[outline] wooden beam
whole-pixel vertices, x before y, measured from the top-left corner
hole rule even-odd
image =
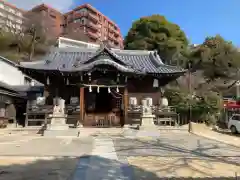
[[[80,90],[80,118],[79,125],[82,126],[84,122],[84,113],[85,109],[84,104],[84,87],[81,87]]]
[[[124,126],[127,122],[128,124],[128,90],[127,85],[124,89],[124,95],[123,99],[124,103]]]

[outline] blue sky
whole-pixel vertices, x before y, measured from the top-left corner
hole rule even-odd
[[[84,3],[88,3],[92,5],[97,9],[107,16],[112,20],[117,23],[120,28],[124,37],[126,35],[133,22],[143,16],[146,16],[154,14],[160,14],[165,16],[168,20],[177,24],[184,30],[187,36],[192,43],[202,43],[206,36],[212,36],[218,34],[222,35],[226,39],[232,41],[235,45],[240,46],[240,0],[74,0],[73,8]]]

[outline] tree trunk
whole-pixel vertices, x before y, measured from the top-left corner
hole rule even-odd
[[[31,61],[34,54],[35,48],[36,32],[36,30],[33,31],[33,36],[32,37],[30,50],[29,55],[29,60]]]

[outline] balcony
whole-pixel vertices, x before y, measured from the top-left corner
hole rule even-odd
[[[115,46],[119,46],[119,40],[118,39],[114,39],[114,44]]]
[[[112,26],[108,26],[110,27],[108,28],[110,32],[112,32],[119,35],[119,31]]]
[[[110,26],[109,25],[108,30],[109,32],[113,33],[114,31],[112,27]]]
[[[117,38],[119,38],[120,34],[118,33],[114,33],[114,37]]]
[[[87,24],[87,26],[94,30],[95,31],[97,31],[99,29],[99,25],[94,23],[90,21],[88,21]]]
[[[74,13],[74,19],[83,17],[87,17],[88,16],[88,12],[77,12],[79,13]]]
[[[108,39],[113,40],[115,40],[114,36],[112,35],[114,34],[108,34]]]
[[[90,31],[87,32],[90,37],[96,40],[99,38],[98,34]]]
[[[119,31],[114,28],[113,27],[113,32],[117,34],[119,34]]]
[[[88,13],[89,18],[93,20],[94,22],[98,22],[99,20],[98,16],[93,14],[94,13]]]

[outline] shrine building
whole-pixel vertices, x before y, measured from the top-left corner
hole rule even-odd
[[[130,100],[134,97],[136,100],[135,105],[139,105],[142,98],[152,98],[152,106],[158,106],[161,95],[160,88],[187,72],[182,68],[164,64],[156,51],[132,50],[111,49],[102,44],[99,48],[88,48],[84,47],[80,48],[55,48],[41,60],[32,62],[20,62],[19,69],[32,78],[37,80],[45,85],[45,90],[42,98],[45,101],[39,102],[35,101],[37,97],[33,97],[32,101],[36,103],[30,103],[31,99],[28,104],[26,125],[34,119],[46,121],[46,115],[52,111],[55,97],[59,97],[64,100],[65,106],[65,112],[67,116],[67,123],[72,124],[91,127],[98,126],[121,126],[132,123],[128,115],[129,109],[131,105]]]

